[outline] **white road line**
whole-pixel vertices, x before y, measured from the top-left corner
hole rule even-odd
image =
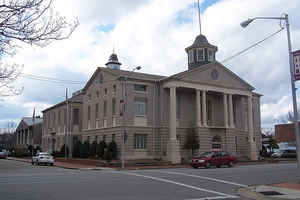
[[[232,196],[225,196],[227,197],[221,196],[217,196],[215,197],[208,197],[193,199],[185,199],[188,200],[214,200],[221,199],[225,199],[232,198],[230,199],[234,198],[238,198],[240,197]]]
[[[154,171],[156,172],[169,174],[180,175],[186,176],[199,178],[213,181],[218,182],[219,182],[232,185],[243,187],[247,187],[247,185],[239,184],[240,183],[235,183],[230,181],[226,181],[224,180],[218,179],[202,176],[195,175],[183,173],[178,172],[174,172],[158,171]]]
[[[224,198],[233,198],[237,196],[232,196],[227,194],[215,191],[197,187],[190,185],[185,184],[173,181],[166,179],[155,177],[139,174],[127,172],[122,172],[114,171],[111,173],[117,173],[131,175],[135,176],[142,177],[159,181],[173,184],[182,186],[188,188],[192,189],[209,193],[211,193],[215,194],[220,195]]]

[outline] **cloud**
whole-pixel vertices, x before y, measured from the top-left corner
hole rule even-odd
[[[10,60],[25,65],[23,73],[54,77],[59,79],[76,80],[86,82],[98,66],[104,66],[114,47],[122,64],[122,69],[131,69],[138,65],[142,66],[142,72],[164,75],[171,75],[187,69],[187,57],[185,48],[193,43],[194,39],[199,33],[197,10],[195,6],[195,1],[185,0],[135,0],[125,1],[117,0],[113,1],[95,0],[84,1],[74,0],[66,0],[64,1],[56,1],[56,8],[61,14],[71,18],[78,17],[80,21],[80,26],[68,40],[57,41],[44,48],[25,46]],[[203,6],[201,15],[203,32],[211,44],[218,45],[217,60],[221,61],[280,29],[279,22],[275,20],[257,20],[244,29],[239,26],[242,20],[257,16],[279,16],[283,13],[288,13],[290,18],[292,45],[295,50],[300,48],[300,21],[300,2],[296,0],[264,0],[225,0],[215,1],[211,4],[206,0]],[[262,127],[270,127],[282,116],[291,110],[291,95],[286,30],[284,30],[275,36],[245,53],[223,64],[256,88],[256,92],[263,94],[261,102]],[[22,96],[11,98],[3,103],[10,102],[3,111],[0,106],[2,115],[0,120],[21,118],[32,111],[35,104],[39,104],[40,109],[63,101],[66,86],[73,92],[84,86],[78,85],[62,85],[30,80],[22,78],[15,83],[20,87],[24,86],[25,90]],[[14,112],[12,116],[5,116],[9,112]]]

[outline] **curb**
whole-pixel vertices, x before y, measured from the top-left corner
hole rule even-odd
[[[269,198],[265,196],[264,195],[257,192],[256,191],[256,186],[250,186],[248,187],[243,187],[238,189],[237,192],[241,197],[253,199],[258,200],[271,200],[274,198]]]

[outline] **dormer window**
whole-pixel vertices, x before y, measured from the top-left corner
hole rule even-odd
[[[194,63],[194,55],[193,50],[189,50],[188,53],[189,63]]]
[[[210,50],[208,50],[208,61],[213,61],[214,59],[213,52]]]
[[[203,61],[204,61],[204,49],[202,48],[198,49],[197,50],[197,60],[198,62]]]

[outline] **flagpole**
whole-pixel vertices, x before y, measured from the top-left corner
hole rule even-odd
[[[33,147],[34,141],[34,133],[35,119],[35,109],[34,107],[33,117],[33,121],[32,134],[32,146],[31,153],[33,157],[33,149],[34,145]]]
[[[67,105],[66,112],[67,112],[66,115],[66,124],[65,139],[65,158],[67,158],[67,140],[68,126],[68,88],[66,88],[66,107]]]
[[[200,13],[201,13],[200,7],[200,3],[199,0],[198,1],[198,13],[199,21],[200,35],[202,34],[201,25],[201,17]]]

